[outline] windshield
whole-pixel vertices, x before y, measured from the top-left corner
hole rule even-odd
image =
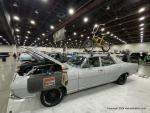
[[[82,56],[78,56],[72,59],[69,59],[67,63],[70,65],[75,66],[81,66],[81,65],[85,59],[86,58]]]

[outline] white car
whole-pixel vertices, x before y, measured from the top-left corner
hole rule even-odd
[[[122,61],[118,58],[114,56],[108,55],[86,55],[86,57],[80,56],[76,59],[65,64],[63,64],[52,58],[44,54],[34,50],[34,54],[37,54],[45,58],[51,62],[53,62],[61,66],[61,71],[54,71],[56,72],[49,71],[49,73],[46,69],[47,67],[42,66],[34,68],[26,74],[23,75],[25,76],[20,76],[16,73],[15,78],[12,83],[11,86],[12,95],[15,95],[15,97],[22,98],[32,97],[36,95],[38,93],[40,93],[40,98],[43,105],[48,107],[53,106],[59,103],[63,99],[64,95],[75,92],[92,87],[98,86],[104,84],[112,82],[114,82],[120,85],[123,85],[126,81],[128,76],[133,74],[137,72],[138,70],[138,64],[132,63],[127,63]],[[29,51],[33,52],[32,48]],[[57,79],[58,75],[61,78]],[[39,73],[34,73],[37,71]]]

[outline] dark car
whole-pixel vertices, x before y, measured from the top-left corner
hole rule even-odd
[[[135,63],[139,63],[139,60],[144,60],[145,56],[147,56],[147,53],[144,53],[140,52],[142,53],[131,53],[130,58],[130,62]]]

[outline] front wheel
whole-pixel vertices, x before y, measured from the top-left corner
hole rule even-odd
[[[63,98],[63,92],[59,89],[50,89],[52,90],[45,91],[44,90],[41,94],[40,100],[41,98],[41,102],[44,106],[49,107],[54,106],[60,103]]]
[[[105,42],[101,47],[103,51],[104,52],[108,52],[110,49],[110,43],[106,42],[108,43]]]
[[[115,83],[120,84],[118,85],[122,85],[126,83],[127,79],[127,74],[124,74],[120,76]]]

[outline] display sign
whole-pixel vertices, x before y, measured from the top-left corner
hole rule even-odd
[[[53,38],[54,42],[57,42],[62,40],[65,39],[65,32],[66,32],[65,28],[63,28],[53,34]]]
[[[46,88],[44,87],[54,86],[55,84],[55,77],[53,76],[54,77],[49,77],[43,78],[43,87]]]

